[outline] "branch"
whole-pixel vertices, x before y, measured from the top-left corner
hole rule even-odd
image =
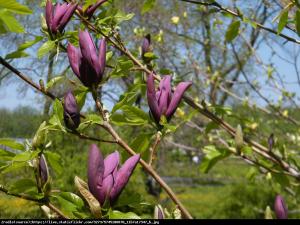
[[[242,20],[244,19],[244,16],[238,12],[236,12],[230,9],[224,7],[217,2],[215,1],[208,3],[191,0],[180,0],[178,1],[186,2],[199,5],[211,6],[216,8],[222,11],[232,15]],[[277,31],[263,25],[255,21],[250,21],[253,23],[259,28],[267,31],[283,38],[287,40],[288,41],[293,42],[297,44],[300,44],[300,40],[296,39],[284,34],[280,33],[279,32],[279,35]]]
[[[57,208],[51,203],[49,202],[45,202],[45,199],[36,199],[30,196],[22,194],[8,192],[10,191],[4,187],[5,186],[0,185],[0,191],[6,194],[7,195],[13,196],[19,198],[30,201],[37,203],[41,205],[45,205],[49,207],[52,211],[56,212],[59,216],[65,219],[70,219],[65,215]]]

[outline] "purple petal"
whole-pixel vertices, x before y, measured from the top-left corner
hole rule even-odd
[[[100,70],[100,66],[99,66],[97,53],[95,45],[90,34],[86,31],[83,31],[79,32],[79,43],[81,50],[82,56],[86,59],[89,64],[89,65],[93,67],[97,74],[99,74]]]
[[[52,30],[51,29],[52,24],[53,12],[53,6],[51,0],[47,0],[46,5],[46,9],[45,13],[46,21],[48,29]]]
[[[158,104],[156,97],[155,89],[154,78],[153,74],[149,74],[147,80],[147,98],[149,107],[152,114],[156,122],[159,123],[161,114],[159,109]]]
[[[53,33],[56,33],[58,30],[58,26],[60,22],[60,21],[63,17],[66,12],[67,8],[67,3],[61,4],[57,3],[54,7],[53,17],[51,29]]]
[[[106,63],[106,41],[104,37],[100,42],[99,47],[99,63],[100,71],[101,79],[104,72]]]
[[[81,50],[75,47],[71,44],[69,43],[67,47],[67,54],[69,59],[70,65],[72,69],[76,76],[80,79],[79,65],[80,65],[81,60],[82,56],[80,51]]]
[[[62,32],[67,24],[70,20],[73,14],[77,7],[77,4],[68,4],[63,16],[59,21],[57,25],[57,31],[58,29],[61,33]]]
[[[166,117],[169,119],[171,119],[172,116],[175,112],[181,100],[184,93],[192,84],[192,82],[183,82],[179,83],[175,90],[170,103],[168,107],[168,109],[166,113]]]
[[[277,219],[287,219],[288,217],[288,210],[286,206],[283,198],[281,197],[283,196],[277,195],[275,201],[274,208]]]
[[[105,178],[104,178],[101,187],[99,184],[98,186],[99,198],[99,202],[100,202],[102,206],[111,191],[114,183],[114,180],[112,175],[110,175]]]
[[[110,200],[112,204],[118,197],[128,182],[131,175],[132,175],[133,171],[138,163],[140,158],[140,154],[138,154],[133,156],[128,159],[127,160],[117,173],[115,183],[110,194]]]
[[[159,108],[161,115],[166,113],[168,106],[170,102],[171,96],[171,76],[167,75],[169,76],[165,76],[160,83],[159,90],[160,95],[158,96],[157,96]]]
[[[100,151],[96,145],[92,144],[90,147],[89,153],[88,164],[88,186],[91,193],[100,201],[99,184],[101,187],[102,183],[104,170],[104,162],[103,157]]]
[[[108,155],[104,160],[105,169],[104,172],[104,177],[105,179],[108,175],[112,174],[116,167],[117,168],[119,164],[119,154],[116,150],[115,152]]]
[[[97,8],[101,5],[107,1],[108,0],[99,0],[98,2],[91,6],[87,8],[86,13],[85,11],[85,16],[86,14],[89,18],[92,17]]]

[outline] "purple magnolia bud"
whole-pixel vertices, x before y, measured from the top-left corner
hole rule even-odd
[[[106,60],[106,43],[105,39],[100,40],[99,48],[98,52],[90,34],[86,31],[81,31],[79,34],[79,49],[68,43],[67,52],[70,64],[72,69],[75,74],[86,87],[90,87],[97,86],[102,80],[105,68]]]
[[[47,0],[46,5],[46,10],[45,14],[46,16],[46,21],[48,28],[52,34],[56,34],[58,32],[62,33],[65,27],[70,20],[73,14],[77,7],[77,4],[68,3],[61,4],[57,3],[56,6],[53,6],[51,0]]]
[[[164,219],[165,217],[164,213],[160,205],[156,205],[154,211],[154,219]]]
[[[64,110],[64,120],[66,127],[72,130],[74,130],[79,126],[80,122],[80,113],[77,105],[76,100],[74,96],[71,91],[69,91],[65,94],[64,98],[64,102],[63,106]]]
[[[92,145],[90,149],[89,155],[88,168],[88,185],[91,192],[97,199],[102,206],[107,199],[112,204],[116,200],[127,183],[135,167],[139,160],[140,155],[135,155],[129,158],[123,165],[120,170],[118,170],[119,162],[119,153],[116,151],[108,156],[103,160],[102,154],[99,150],[96,145]]]
[[[141,50],[142,48],[142,57],[144,57],[144,54],[148,52],[149,52],[153,51],[151,49],[151,36],[152,35],[148,34],[144,37],[143,41],[142,46]]]
[[[95,3],[95,4],[88,6],[88,8],[83,12],[84,16],[88,16],[86,17],[91,18],[98,7],[105,3],[108,0],[100,0]]]
[[[49,175],[49,173],[47,163],[45,158],[43,154],[41,154],[41,156],[39,158],[39,171],[41,179],[42,185],[42,186],[47,182]]]
[[[286,206],[283,198],[281,197],[283,196],[277,195],[275,200],[274,207],[275,212],[277,219],[287,219],[288,217],[288,210]]]
[[[171,76],[165,76],[160,82],[159,88],[156,92],[155,88],[154,79],[154,74],[149,74],[147,81],[147,96],[149,108],[152,115],[156,123],[159,124],[160,118],[164,115],[167,119],[169,121],[175,112],[180,102],[185,91],[191,86],[192,82],[183,82],[179,83],[172,95],[171,80]]]

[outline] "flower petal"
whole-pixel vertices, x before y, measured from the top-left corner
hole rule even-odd
[[[160,113],[160,112],[157,99],[156,100],[155,86],[154,82],[154,78],[153,74],[149,74],[147,80],[147,98],[149,107],[152,114],[156,122],[159,123],[161,114]]]
[[[100,201],[101,205],[103,205],[106,199],[110,199],[108,198],[111,191],[114,183],[113,177],[110,173],[110,175],[104,178],[101,186],[98,185],[99,199],[99,203]]]
[[[112,174],[116,167],[117,168],[119,164],[119,153],[120,152],[116,151],[115,152],[108,155],[104,160],[105,169],[104,172],[104,178],[108,176],[110,174]]]
[[[192,82],[182,82],[178,84],[175,90],[170,103],[168,107],[168,109],[166,113],[166,117],[169,119],[171,119],[172,116],[175,112],[181,100],[184,93],[192,84]]]
[[[107,1],[108,0],[99,0],[98,2],[91,6],[87,8],[86,13],[85,11],[85,16],[86,14],[89,18],[92,17],[97,8],[101,5]]]
[[[100,40],[99,49],[99,60],[100,74],[99,74],[101,77],[101,79],[104,72],[106,64],[106,42],[105,38],[104,38]]]
[[[52,30],[51,29],[53,16],[53,6],[51,0],[47,0],[46,5],[45,17],[48,29]]]
[[[81,50],[75,47],[71,44],[69,43],[67,47],[67,54],[69,59],[70,65],[72,69],[76,76],[80,79],[79,65],[80,65],[81,60],[82,56],[80,51]]]
[[[56,33],[58,30],[58,26],[60,22],[60,21],[66,12],[67,8],[68,10],[67,3],[61,4],[57,3],[54,7],[53,17],[51,29],[53,33]]]
[[[136,154],[138,155],[135,155],[126,160],[126,161],[124,164],[117,173],[115,183],[110,194],[110,200],[112,204],[118,197],[128,182],[131,175],[132,175],[133,171],[135,168],[140,159],[140,154]]]
[[[161,115],[166,113],[168,106],[169,102],[170,104],[171,94],[171,77],[172,76],[168,75],[161,80],[159,88],[160,92],[160,96],[158,96],[158,102],[159,108]]]
[[[58,29],[61,33],[62,32],[67,24],[70,20],[73,14],[77,7],[77,4],[68,4],[63,16],[59,21],[57,25],[57,31]]]
[[[88,165],[88,186],[91,193],[100,201],[99,184],[100,186],[102,185],[104,169],[104,162],[102,154],[98,148],[95,144],[91,144],[89,152]]]
[[[79,34],[79,43],[81,50],[82,55],[86,60],[89,64],[89,65],[93,67],[97,74],[99,74],[100,70],[100,66],[99,66],[97,53],[95,45],[90,34],[86,31],[80,31]]]

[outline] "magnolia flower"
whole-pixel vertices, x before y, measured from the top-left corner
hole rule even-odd
[[[62,33],[65,27],[70,20],[73,14],[77,7],[77,4],[68,3],[61,4],[57,3],[56,6],[53,6],[51,0],[47,0],[46,5],[46,13],[45,11],[46,17],[46,21],[48,28],[51,32],[52,34],[56,34],[58,32]]]
[[[45,158],[43,154],[41,154],[41,156],[39,158],[39,173],[41,178],[42,186],[47,182],[49,174],[47,163]]]
[[[89,18],[91,18],[98,7],[100,6],[108,0],[100,0],[98,1],[94,4],[93,5],[89,5],[84,11],[81,6],[78,6],[78,11],[79,9],[80,13]]]
[[[144,37],[141,49],[142,50],[141,55],[142,53],[142,58],[145,59],[144,54],[148,52],[151,52],[152,51],[151,46],[151,36],[152,35],[148,34]]]
[[[279,195],[277,195],[275,200],[274,207],[275,212],[277,219],[287,219],[288,217],[288,210],[285,204],[283,197]]]
[[[155,89],[154,78],[154,74],[149,74],[147,81],[147,96],[149,108],[152,115],[155,121],[159,124],[160,118],[164,115],[168,121],[169,121],[175,112],[180,102],[185,91],[191,86],[192,82],[182,82],[178,84],[173,94],[172,95],[171,82],[171,76],[169,75],[165,76],[160,82],[159,87],[157,91]]]
[[[67,52],[70,64],[73,71],[83,84],[87,87],[91,87],[96,86],[101,82],[103,75],[105,67],[106,61],[106,42],[104,38],[100,41],[98,55],[97,50],[95,45],[90,34],[86,31],[81,31],[79,34],[79,48],[75,47],[69,43],[67,48]]]
[[[71,91],[69,91],[65,94],[64,98],[64,102],[63,106],[64,110],[64,120],[66,127],[72,130],[76,129],[79,126],[80,122],[80,114],[75,97],[74,96]]]
[[[90,191],[103,206],[106,199],[112,204],[114,203],[128,182],[128,181],[140,158],[139,154],[133,156],[128,159],[120,169],[118,169],[119,163],[119,154],[116,150],[113,154],[109,154],[104,160],[102,154],[94,143],[90,148],[89,154],[88,165],[88,186]]]

